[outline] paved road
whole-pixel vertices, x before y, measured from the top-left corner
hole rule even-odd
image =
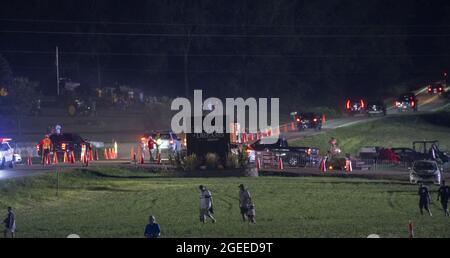
[[[314,130],[306,130],[299,132],[297,131],[285,133],[282,133],[282,136],[291,141],[299,140],[305,137],[316,135],[325,132],[339,128],[355,125],[355,124],[373,121],[381,118],[383,116],[371,117],[359,115],[352,117],[346,117],[328,120],[324,126],[322,132],[318,132]],[[388,107],[387,116],[412,115],[419,113],[428,113],[437,111],[449,105],[449,101],[436,94],[427,94],[426,87],[416,92],[419,104],[419,110],[417,113],[411,112],[400,112],[392,106]],[[450,87],[446,89],[450,91]]]

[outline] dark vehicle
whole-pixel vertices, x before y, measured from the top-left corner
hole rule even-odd
[[[314,129],[318,131],[322,130],[322,115],[320,114],[310,112],[306,113],[299,113],[295,112],[293,116],[296,126],[299,130],[310,129]]]
[[[432,155],[433,147],[434,147],[435,154],[437,159],[444,163],[448,163],[450,161],[450,157],[447,152],[442,152],[439,148],[439,141],[435,140],[433,141],[417,141],[413,142],[413,150],[420,155],[421,159],[433,159],[433,153]]]
[[[55,134],[50,135],[50,139],[52,143],[52,148],[51,152],[56,152],[59,158],[63,157],[65,152],[69,154],[73,151],[76,158],[79,159],[81,155],[83,144],[87,151],[90,147],[90,143],[83,139],[80,135],[71,133],[64,133],[59,135]],[[39,156],[43,155],[42,154],[42,143],[40,142],[37,146]]]
[[[402,94],[402,95],[398,97],[395,103],[395,107],[397,108],[399,112],[412,111],[417,112],[418,110],[418,100],[415,94],[413,93],[405,93],[407,94]]]
[[[250,145],[248,148],[249,158],[251,162],[255,161],[256,154],[267,151],[273,152],[277,156],[281,157],[284,163],[288,164],[291,167],[305,167],[308,165],[315,165],[320,162],[319,149],[310,147],[289,147],[287,140],[279,138],[274,144],[273,142],[273,138],[263,138]]]
[[[384,102],[380,101],[369,101],[367,105],[367,112],[369,116],[378,115],[386,116],[387,112],[387,108]]]
[[[367,104],[365,100],[363,99],[349,99],[346,101],[346,105],[345,107],[347,112],[351,115],[363,114],[367,114]]]
[[[398,157],[400,161],[408,164],[412,164],[414,161],[423,159],[425,157],[419,153],[410,148],[392,148],[392,150]]]
[[[431,94],[444,94],[446,92],[445,89],[444,84],[440,83],[435,83],[433,84],[428,86],[428,93]]]
[[[79,98],[77,98],[72,101],[69,102],[67,109],[69,116],[74,117],[78,115],[83,116],[91,116],[95,115],[96,111],[95,103],[93,102],[83,100]]]

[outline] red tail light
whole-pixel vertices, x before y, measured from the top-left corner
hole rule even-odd
[[[175,142],[171,139],[169,142],[170,145],[173,145],[174,143]]]
[[[61,149],[65,151],[67,146],[65,143],[62,143],[61,145]]]
[[[300,118],[297,118],[296,121],[299,122],[300,122]]]
[[[432,93],[430,92],[432,92],[432,87],[430,85],[428,88],[428,92]]]
[[[307,153],[309,157],[311,155],[312,151],[311,149],[308,149]]]
[[[411,106],[414,107],[415,107],[416,104],[415,101],[411,101]]]
[[[350,100],[347,100],[346,105],[346,107],[349,111],[351,108],[350,104],[351,106]]]
[[[319,120],[316,118],[314,118],[313,121],[316,122]]]
[[[365,108],[365,104],[364,100],[359,101],[361,102],[361,108]]]
[[[440,87],[439,90],[439,92],[443,92],[443,87]]]
[[[36,145],[37,152],[38,151],[40,151],[40,145]]]

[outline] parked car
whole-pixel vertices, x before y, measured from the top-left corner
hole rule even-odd
[[[424,160],[416,161],[410,169],[410,181],[412,184],[423,183],[431,183],[436,185],[440,185],[441,183],[443,170],[436,161]]]
[[[423,159],[423,156],[419,154],[415,151],[413,149],[409,148],[399,147],[401,148],[392,148],[392,151],[396,153],[400,160],[402,162],[406,163],[411,164],[415,161],[421,159]]]
[[[10,143],[11,139],[4,138],[0,138],[0,170],[4,170],[7,166],[11,168],[14,168],[15,163],[14,156],[14,149],[10,146],[9,141]]]
[[[287,140],[280,138],[274,143],[272,138],[263,138],[250,145],[248,149],[249,158],[250,162],[254,162],[257,155],[262,152],[269,151],[282,158],[283,162],[287,164],[291,167],[304,167],[308,165],[315,165],[320,162],[319,149],[312,147],[289,147]]]

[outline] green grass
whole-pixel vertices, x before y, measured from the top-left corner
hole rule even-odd
[[[440,140],[440,145],[442,150],[450,150],[450,112],[436,113],[438,114],[400,116],[388,117],[374,121],[341,128],[332,131],[293,142],[291,145],[296,146],[314,146],[320,148],[323,154],[328,148],[328,142],[331,137],[338,138],[338,143],[343,152],[353,154],[357,154],[361,147],[368,146],[399,147],[412,147],[412,142],[416,140]]]
[[[407,224],[410,219],[416,224],[416,236],[421,237],[450,237],[450,224],[448,218],[444,218],[435,202],[432,207],[435,217],[420,217],[417,207],[416,187],[396,182],[330,178],[294,178],[272,177],[248,178],[213,178],[205,179],[171,178],[143,172],[133,172],[116,169],[104,169],[95,171],[78,171],[61,174],[59,198],[55,195],[56,175],[47,175],[0,182],[0,207],[3,211],[10,204],[16,209],[18,237],[65,237],[70,234],[75,233],[85,237],[141,237],[149,214],[155,215],[162,228],[163,237],[365,237],[371,234],[379,234],[383,237],[408,237]],[[213,190],[217,223],[202,225],[198,222],[198,199],[197,187],[201,183]],[[241,182],[248,185],[255,201],[258,225],[243,224],[240,218],[238,204],[238,186]]]

